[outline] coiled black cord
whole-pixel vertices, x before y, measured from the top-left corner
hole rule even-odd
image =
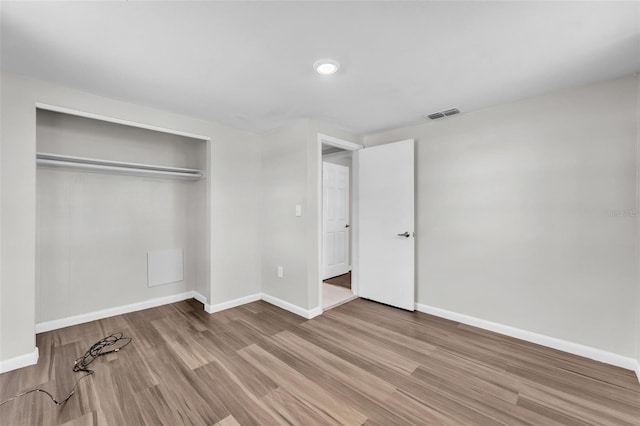
[[[92,345],[83,356],[76,359],[73,369],[74,372],[79,372],[81,371],[93,374],[93,370],[88,369],[88,366],[99,357],[113,352],[117,352],[131,343],[132,338],[124,337],[122,332],[118,332],[104,338]],[[109,346],[112,346],[121,341],[125,341],[125,343],[109,351],[104,352],[104,349]]]
[[[23,392],[5,400],[0,402],[0,406],[18,398],[34,392],[40,392],[45,394],[51,399],[53,403],[59,406],[64,405],[72,396],[75,392],[80,382],[87,377],[95,373],[87,367],[99,357],[113,352],[117,352],[131,343],[132,338],[124,336],[122,332],[118,332],[104,338],[92,345],[86,353],[75,361],[73,369],[74,372],[85,372],[86,374],[78,379],[68,395],[63,399],[59,401],[49,392],[46,390],[38,388]],[[118,344],[119,345],[115,348],[105,352],[104,348]],[[124,342],[123,344],[118,342]]]

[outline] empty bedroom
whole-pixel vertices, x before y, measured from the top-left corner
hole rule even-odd
[[[640,1],[4,1],[0,1],[0,425],[489,425],[640,425]]]

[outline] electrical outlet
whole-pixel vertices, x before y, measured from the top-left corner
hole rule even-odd
[[[283,266],[278,266],[277,269],[277,277],[282,278],[283,278],[284,274],[283,270]]]

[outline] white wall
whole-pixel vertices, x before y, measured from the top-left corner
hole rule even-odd
[[[0,132],[1,137],[0,194],[2,209],[0,220],[1,237],[0,284],[0,360],[5,361],[11,358],[33,353],[35,346],[35,270],[34,266],[35,258],[35,118],[34,100],[23,96],[15,80],[6,78],[3,74],[0,84],[1,119]]]
[[[225,297],[234,298],[260,292],[260,266],[258,217],[259,213],[259,171],[255,171],[260,161],[259,139],[254,135],[237,131],[209,122],[109,99],[49,83],[3,73],[1,79],[1,130],[0,201],[2,206],[1,229],[0,290],[0,360],[4,361],[33,352],[35,343],[35,278],[36,170],[35,163],[36,141],[36,101],[123,119],[209,136],[213,139],[206,159],[210,166],[211,175],[206,181],[208,197],[198,208],[206,208],[210,213],[211,220],[201,232],[208,233],[211,244],[210,258],[211,268],[204,282],[211,285],[198,284],[211,304],[226,302]],[[231,235],[232,230],[243,230]]]
[[[632,218],[607,216],[604,211],[636,208],[636,167],[638,77],[632,77],[519,102],[420,126],[406,128],[364,137],[367,146],[409,138],[417,138],[417,300],[422,303],[629,356],[638,355],[640,294],[636,238],[640,223]],[[207,155],[211,175],[206,181],[208,197],[193,208],[209,210],[211,219],[204,230],[211,239],[210,270],[194,284],[213,305],[262,291],[307,310],[319,306],[318,234],[318,190],[317,132],[357,142],[361,140],[327,124],[305,119],[263,137],[239,132],[208,122],[109,99],[39,81],[3,74],[1,79],[0,216],[0,361],[31,353],[34,347],[35,301],[36,121],[35,102],[43,102],[213,137]],[[275,278],[276,265],[285,265],[285,279]],[[294,204],[302,204],[303,218],[294,217]]]
[[[312,215],[307,202],[307,143],[308,122],[303,119],[289,126],[271,133],[264,138],[262,155],[262,292],[304,309],[308,309],[307,298],[307,226]],[[284,278],[278,278],[276,274],[277,266],[284,266]],[[298,204],[302,206],[302,217],[295,217],[295,207]]]
[[[326,123],[304,119],[264,136],[262,156],[262,278],[263,292],[305,310],[315,309],[320,306],[319,294],[320,274],[318,263],[318,221],[319,171],[320,155],[316,134],[321,133],[356,142],[360,141],[356,137]],[[279,278],[275,275],[278,264],[284,266],[284,278]],[[295,217],[295,204],[302,205],[302,217]]]
[[[412,127],[366,136],[364,145],[369,146],[410,138],[417,139],[417,263],[417,299],[420,303],[631,357],[636,355],[638,301],[638,222],[633,216],[611,217],[606,211],[633,211],[636,207],[636,173],[638,76],[624,78]]]
[[[211,145],[212,151],[210,156],[211,166],[211,219],[212,284],[211,304],[218,304],[261,292],[261,234],[260,219],[262,215],[260,210],[261,172],[261,138],[256,135],[238,132],[234,137],[232,131],[227,130],[231,135],[214,137]]]
[[[54,320],[208,287],[205,277],[209,269],[208,240],[202,231],[207,225],[206,209],[196,207],[201,199],[207,199],[206,181],[187,181],[93,173],[39,167],[37,171],[36,230],[36,323]],[[37,150],[41,152],[169,166],[206,169],[207,142],[200,140],[47,111],[39,110],[37,114]],[[147,286],[147,251],[182,247],[184,256],[184,280],[151,288]]]

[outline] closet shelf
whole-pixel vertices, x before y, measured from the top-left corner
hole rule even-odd
[[[106,160],[46,153],[36,153],[36,161],[38,166],[46,167],[72,169],[90,172],[118,174],[151,177],[175,179],[196,180],[202,179],[205,177],[202,170],[195,169],[171,167],[154,165]]]

